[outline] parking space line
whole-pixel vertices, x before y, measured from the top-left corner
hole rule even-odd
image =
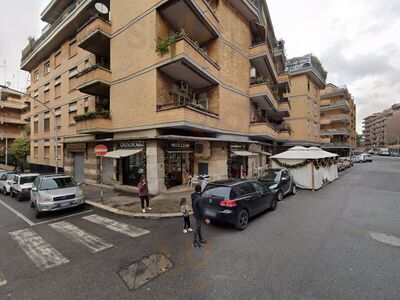
[[[35,225],[36,224],[22,214],[7,204],[1,200],[0,199],[0,204],[1,204],[16,215],[24,221],[31,226]]]
[[[2,271],[0,269],[0,287],[5,286],[7,284],[7,280],[6,280],[4,275]]]
[[[24,229],[8,233],[11,235],[11,236],[18,244],[25,253],[33,262],[39,269],[43,271],[50,268],[59,266],[69,262],[69,260],[63,256],[40,236],[30,229]]]
[[[114,220],[107,218],[94,214],[92,215],[83,217],[83,219],[87,220],[94,223],[98,224],[116,232],[118,232],[131,237],[135,238],[149,233],[150,231],[140,228],[127,224],[118,222]]]
[[[62,222],[54,223],[50,224],[49,226],[73,241],[81,244],[89,248],[92,253],[96,253],[109,248],[113,247],[113,245],[107,242],[96,236],[89,233],[70,223],[65,221],[60,221]]]

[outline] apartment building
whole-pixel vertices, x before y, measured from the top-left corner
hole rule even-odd
[[[284,43],[276,39],[266,2],[262,0],[175,0],[171,1],[145,0],[110,1],[74,0],[52,0],[42,13],[41,19],[49,23],[42,35],[23,50],[21,68],[31,73],[30,95],[47,104],[55,115],[36,102],[31,111],[31,164],[39,168],[55,165],[54,156],[56,150],[59,154],[58,165],[78,180],[92,183],[100,181],[99,160],[95,155],[94,146],[101,144],[107,145],[109,152],[103,160],[102,182],[116,186],[135,187],[143,174],[147,177],[151,194],[157,194],[172,186],[185,183],[190,175],[209,174],[213,180],[230,177],[246,178],[253,177],[257,169],[278,146],[289,141],[291,134],[283,119],[289,116],[290,105],[286,96],[290,89],[288,75],[285,71]],[[56,125],[60,138],[59,150],[54,148]]]
[[[287,61],[287,68],[290,78],[290,93],[287,94],[291,106],[290,115],[286,120],[291,129],[291,137],[290,142],[285,145],[290,146],[296,145],[307,146],[320,146],[320,91],[325,88],[325,83],[327,74],[316,56],[309,54],[304,56],[293,58]]]
[[[399,141],[400,137],[400,103],[392,105],[389,109],[382,111],[384,112],[375,113],[367,117],[363,121],[363,132],[365,140],[365,148],[370,149],[376,150],[380,148],[391,148],[396,150],[400,149]]]
[[[14,92],[8,89],[1,89],[0,92],[0,163],[5,163],[7,159],[9,163],[11,161],[7,158],[6,160],[6,153],[12,143],[21,133],[24,127],[27,123],[21,117],[24,111],[27,107],[27,105],[23,99],[22,99],[20,94]]]
[[[320,109],[321,113],[321,118],[320,122],[321,126],[321,131],[320,131],[322,147],[341,156],[347,156],[350,154],[350,150],[355,148],[357,135],[356,130],[356,106],[353,98],[346,86],[336,86],[330,82],[322,92],[321,90],[321,105]]]

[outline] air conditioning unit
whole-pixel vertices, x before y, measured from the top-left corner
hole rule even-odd
[[[197,141],[195,145],[195,158],[209,158],[211,155],[211,145],[209,141]]]

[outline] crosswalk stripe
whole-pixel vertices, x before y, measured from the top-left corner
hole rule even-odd
[[[113,245],[105,241],[100,238],[85,231],[70,223],[65,221],[49,224],[49,226],[73,241],[84,245],[89,248],[92,253],[96,253],[109,248],[113,247]]]
[[[40,236],[30,229],[24,229],[9,233],[14,240],[18,243],[21,248],[40,270],[45,270],[49,268],[55,267],[69,262],[69,260],[63,256]]]
[[[94,223],[98,224],[116,232],[118,232],[134,238],[140,236],[144,235],[149,233],[150,231],[140,228],[127,224],[118,222],[114,220],[107,218],[95,214],[83,217],[83,219],[87,220]]]
[[[6,280],[4,275],[2,271],[0,269],[0,287],[5,286],[7,284],[7,280]]]

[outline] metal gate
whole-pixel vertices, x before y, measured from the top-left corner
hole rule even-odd
[[[114,159],[110,158],[103,158],[103,165],[102,180],[104,184],[113,185],[114,183],[114,167],[113,162],[114,164]]]
[[[77,182],[84,182],[84,153],[82,152],[76,152],[78,153],[74,153],[74,177]]]

